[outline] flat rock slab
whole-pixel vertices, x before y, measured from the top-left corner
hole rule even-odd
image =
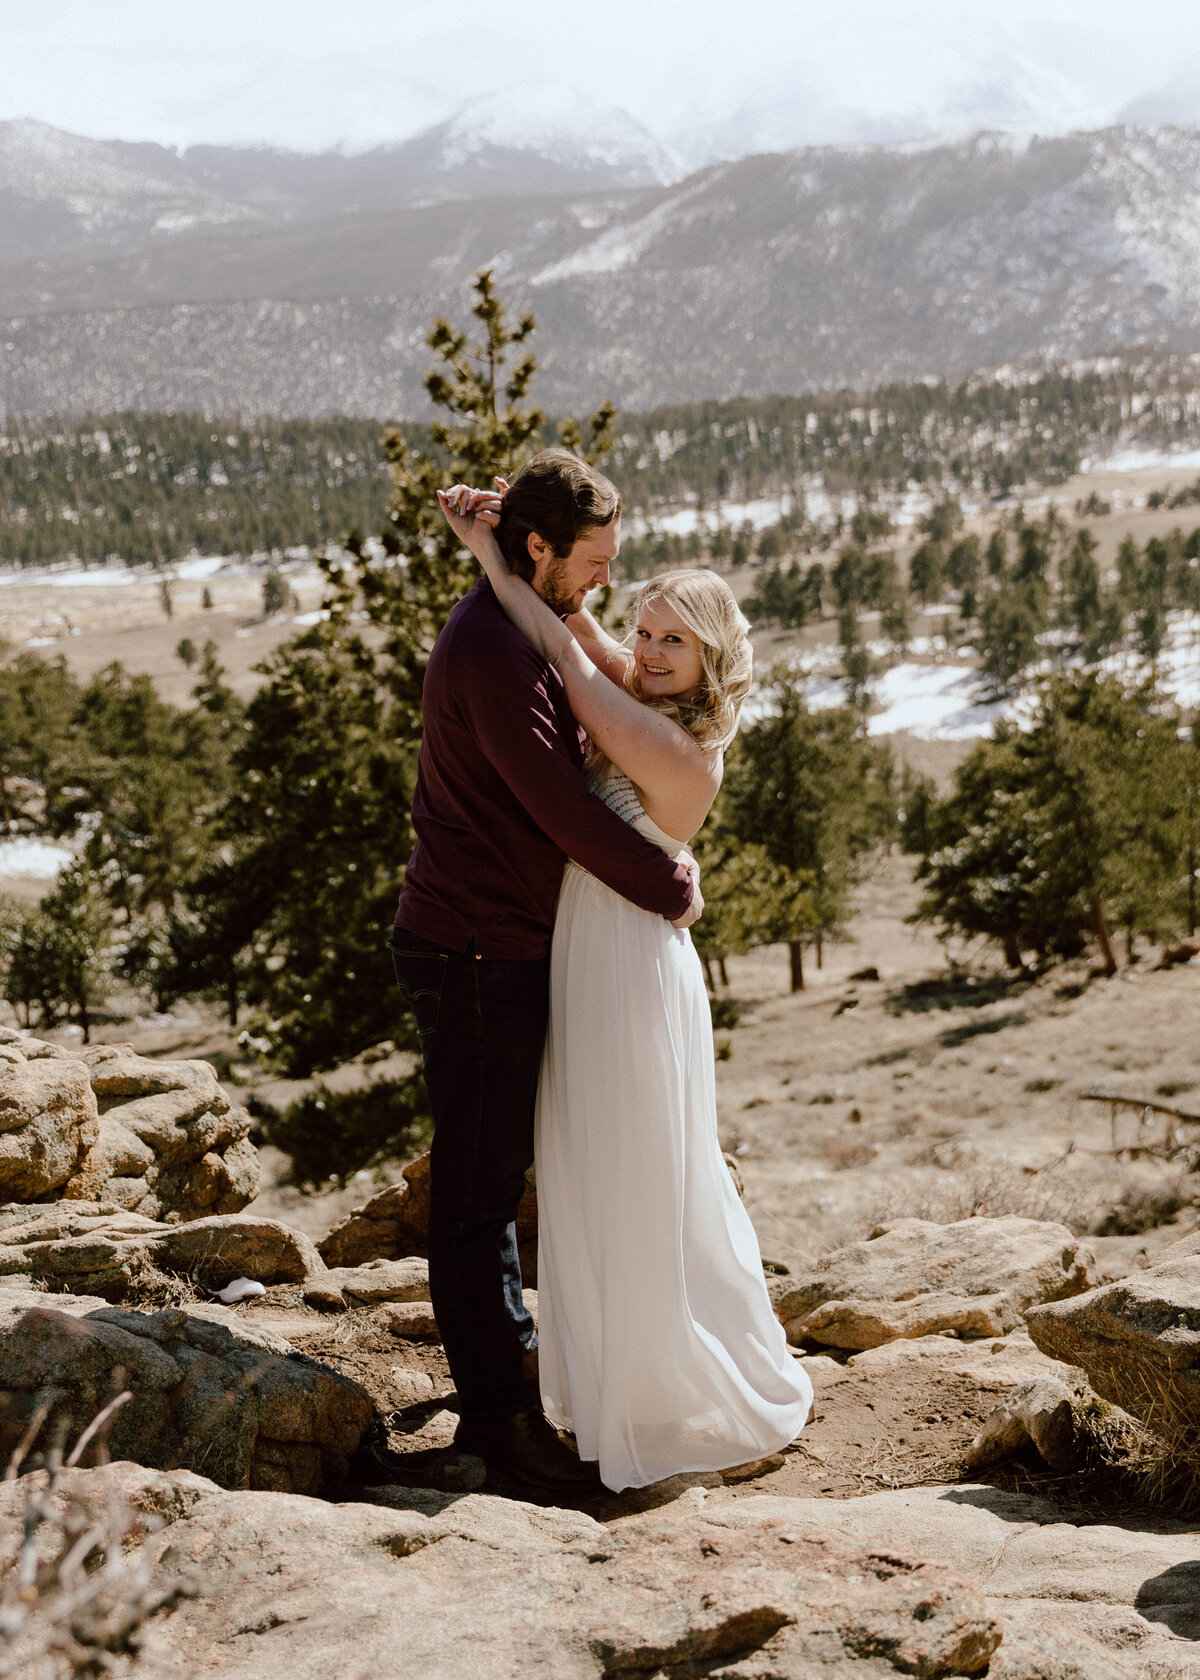
[[[221,1491],[215,1482],[187,1470],[163,1472],[128,1461],[118,1461],[101,1468],[67,1468],[59,1472],[49,1504],[62,1519],[69,1512],[84,1519],[84,1527],[104,1526],[115,1503],[125,1515],[141,1520],[121,1526],[145,1533],[167,1525],[184,1517],[201,1498]],[[24,1534],[26,1509],[31,1492],[42,1493],[50,1480],[46,1471],[36,1470],[11,1481],[0,1482],[0,1567],[10,1567],[16,1560]],[[38,1553],[45,1557],[44,1544],[53,1537],[46,1535]]]
[[[199,1477],[120,1464],[64,1476],[60,1496],[84,1512],[104,1512],[113,1496],[146,1516],[142,1555],[155,1581],[192,1574],[201,1592],[152,1626],[147,1676],[207,1672],[243,1680],[354,1680],[374,1673],[392,1680],[457,1680],[476,1673],[494,1680],[612,1680],[636,1674],[729,1680],[822,1680],[849,1677],[986,1675],[989,1680],[1194,1680],[1200,1672],[1197,1632],[1197,1536],[1163,1523],[1158,1530],[1065,1524],[1050,1502],[986,1487],[928,1488],[848,1500],[743,1497],[693,1486],[671,1505],[605,1526],[581,1513],[484,1495],[397,1487],[367,1489],[363,1500],[338,1505],[280,1493],[219,1491]],[[0,1555],[16,1539],[20,1488],[0,1490]]]
[[[185,1666],[203,1652],[205,1671],[251,1678],[379,1674],[394,1680],[460,1680],[463,1675],[593,1680],[630,1673],[721,1673],[748,1679],[901,1673],[951,1676],[981,1673],[1000,1641],[1001,1629],[975,1589],[950,1570],[852,1546],[831,1534],[789,1532],[769,1521],[737,1530],[659,1514],[634,1520],[617,1534],[576,1516],[468,1494],[438,1508],[394,1509],[231,1492],[202,1500],[147,1550],[204,1571],[210,1591],[176,1611],[162,1631]]]
[[[1097,1392],[1174,1440],[1189,1436],[1194,1444],[1200,1425],[1200,1240],[1193,1238],[1174,1246],[1156,1265],[1068,1300],[1041,1307],[1029,1314],[1029,1332],[1038,1346],[1051,1356],[1082,1368]]]
[[[92,1293],[120,1301],[146,1272],[156,1269],[195,1277],[208,1288],[217,1288],[242,1275],[266,1284],[303,1282],[325,1269],[309,1237],[282,1222],[248,1213],[217,1215],[180,1223],[160,1223],[113,1203],[64,1200],[47,1206],[15,1204],[0,1208],[0,1278],[14,1275],[43,1282],[50,1289],[71,1294]]]
[[[44,1398],[55,1401],[39,1438],[46,1445],[63,1417],[75,1435],[122,1386],[134,1395],[117,1415],[110,1438],[111,1453],[154,1469],[193,1469],[223,1486],[315,1493],[343,1474],[375,1412],[370,1399],[356,1383],[296,1351],[284,1338],[244,1322],[227,1309],[214,1304],[152,1313],[132,1312],[94,1300],[0,1290],[0,1452],[7,1458]]]
[[[793,1282],[778,1298],[775,1309],[794,1345],[807,1341],[847,1349],[868,1349],[898,1339],[949,1331],[968,1337],[1001,1336],[1017,1327],[1030,1306],[1082,1293],[1097,1280],[1092,1253],[1065,1226],[1008,1215],[1001,1218],[973,1218],[945,1225],[910,1218],[888,1225],[871,1238],[824,1256],[808,1275]]]
[[[377,1260],[352,1267],[337,1267],[319,1271],[309,1277],[304,1290],[306,1304],[334,1310],[386,1302],[429,1302],[428,1261],[417,1256],[398,1260]]]
[[[1200,1534],[1183,1524],[1160,1524],[1155,1531],[1130,1526],[1066,1524],[1051,1502],[986,1486],[961,1485],[882,1492],[848,1500],[778,1498],[759,1494],[735,1501],[722,1494],[708,1495],[702,1508],[706,1519],[716,1524],[757,1524],[765,1519],[832,1530],[854,1545],[890,1546],[959,1569],[977,1582],[1003,1625],[1023,1630],[1008,1656],[1036,1629],[1057,1629],[1056,1640],[1081,1641],[1082,1652],[1094,1638],[1103,1649],[1079,1672],[1104,1680],[1109,1675],[1200,1675]],[[988,1674],[1021,1676],[1021,1669],[993,1665]],[[1043,1670],[1032,1665],[1025,1673],[1039,1676]],[[1069,1666],[1048,1671],[1070,1674]]]

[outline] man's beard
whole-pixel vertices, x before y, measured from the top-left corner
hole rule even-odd
[[[565,559],[556,558],[548,566],[542,580],[541,596],[546,603],[557,615],[566,616],[577,610],[577,598],[581,592],[570,588]]]

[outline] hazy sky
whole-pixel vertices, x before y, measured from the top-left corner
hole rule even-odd
[[[623,106],[659,135],[692,155],[762,144],[901,138],[987,126],[1056,130],[1101,125],[1129,108],[1138,116],[1200,120],[1200,4],[1195,0],[882,0],[563,0],[553,7],[544,0],[0,0],[0,119],[30,116],[87,135],[172,142],[260,142],[309,148],[403,138],[484,95],[499,94],[507,112],[557,111],[581,94],[601,106]]]

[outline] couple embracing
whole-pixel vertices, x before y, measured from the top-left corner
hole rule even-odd
[[[413,824],[417,836],[390,940],[397,982],[416,1019],[433,1122],[429,1232],[430,1293],[461,1409],[456,1443],[530,1485],[561,1494],[644,1486],[683,1471],[724,1469],[777,1451],[797,1435],[811,1407],[812,1389],[770,1307],[755,1235],[719,1150],[710,1013],[700,964],[686,930],[703,906],[689,843],[711,809],[752,671],[747,626],[726,584],[703,570],[668,574],[640,590],[631,645],[615,642],[583,607],[587,592],[605,582],[620,545],[621,498],[608,480],[566,450],[548,450],[495,493],[459,486],[440,496],[444,516],[485,574],[453,610],[429,659]],[[513,1221],[534,1154],[538,1173],[540,1339],[524,1303]]]

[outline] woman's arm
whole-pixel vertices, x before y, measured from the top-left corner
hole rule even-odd
[[[721,781],[721,754],[706,753],[686,730],[669,718],[633,698],[595,665],[563,622],[525,580],[510,572],[494,538],[501,497],[457,485],[451,492],[439,492],[440,505],[454,533],[478,559],[505,612],[527,638],[560,672],[573,713],[598,748],[642,789],[653,793],[656,805],[677,800],[696,816],[690,832],[699,827]]]
[[[585,606],[579,613],[569,615],[565,622],[579,645],[595,665],[612,681],[623,687],[633,662],[631,650],[613,638]]]

